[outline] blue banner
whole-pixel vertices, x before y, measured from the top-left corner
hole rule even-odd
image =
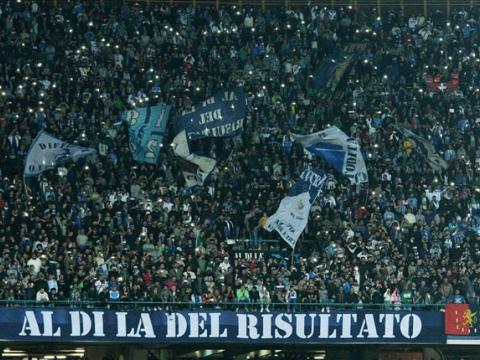
[[[138,108],[126,111],[122,113],[122,120],[127,122],[129,129],[130,147],[134,160],[140,162],[145,162],[153,164],[157,162],[160,150],[162,146],[169,114],[172,106],[162,103],[152,107]]]
[[[181,116],[176,119],[174,123],[175,132],[178,133],[185,129],[187,135],[190,139],[208,137],[214,137],[219,138],[235,136],[243,130],[243,124],[246,113],[246,102],[245,95],[242,88],[237,88],[232,91],[220,91],[210,98],[197,105],[192,107],[188,112],[184,112]]]
[[[360,343],[444,344],[446,340],[443,327],[444,315],[440,312],[406,311],[372,311],[296,312],[249,313],[214,310],[173,312],[157,311],[138,311],[95,309],[50,308],[0,308],[0,340],[5,341],[39,342],[52,341],[126,342],[166,344],[171,343],[210,344],[229,343],[272,344]]]

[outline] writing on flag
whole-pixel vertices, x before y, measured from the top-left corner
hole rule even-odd
[[[243,130],[244,118],[246,114],[246,99],[242,88],[237,88],[232,91],[220,91],[213,96],[199,104],[193,107],[175,120],[174,127],[177,134],[173,142],[174,151],[176,155],[193,165],[183,171],[187,187],[192,187],[197,185],[202,186],[208,176],[216,166],[217,161],[213,158],[196,154],[190,150],[190,142],[198,139],[207,138],[225,138],[237,135]]]
[[[128,124],[130,144],[130,148],[134,161],[143,162],[154,164],[157,162],[160,150],[163,145],[166,128],[171,106],[161,103],[155,106],[150,106],[141,108],[137,108],[123,112],[121,116],[123,121]]]
[[[288,196],[282,199],[278,209],[273,215],[269,217],[264,227],[269,231],[276,230],[291,247],[295,248],[297,241],[307,224],[311,206],[319,194],[327,177],[323,171],[317,171],[310,169],[304,169],[300,175],[299,179],[291,189]]]
[[[333,126],[322,131],[307,135],[303,135],[291,134],[292,140],[297,141],[301,144],[309,154],[319,156],[326,160],[331,166],[344,175],[354,184],[358,184],[368,182],[368,174],[364,159],[358,141],[354,138],[349,137],[337,127]]]
[[[185,129],[189,139],[208,137],[228,137],[236,135],[243,130],[243,124],[246,113],[245,96],[242,88],[237,88],[232,91],[221,91],[201,103],[194,106],[187,112],[185,112],[175,120],[174,127],[176,134]]]
[[[68,161],[77,161],[81,158],[91,155],[96,154],[96,150],[91,148],[86,148],[81,146],[70,144],[51,135],[44,131],[41,131],[33,141],[26,156],[24,171],[24,176],[35,176],[47,170],[55,168],[55,167]]]

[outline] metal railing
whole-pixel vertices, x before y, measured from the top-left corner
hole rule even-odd
[[[200,309],[207,310],[254,311],[305,311],[326,312],[334,310],[396,310],[417,311],[421,310],[426,311],[442,311],[446,304],[387,304],[383,303],[379,304],[367,303],[362,304],[356,303],[286,303],[238,302],[212,302],[208,303],[174,302],[136,301],[106,301],[93,300],[71,301],[46,301],[24,300],[0,300],[0,308],[4,307],[13,308],[52,307],[81,309],[98,308],[105,308],[115,310],[165,310],[169,311],[190,310],[196,310]]]

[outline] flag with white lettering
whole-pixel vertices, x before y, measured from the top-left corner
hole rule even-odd
[[[294,249],[299,237],[307,225],[311,206],[320,193],[326,178],[324,171],[317,171],[310,169],[304,169],[301,174],[300,178],[290,190],[289,195],[282,200],[276,213],[269,217],[264,227],[269,231],[276,230],[289,245]]]
[[[26,157],[24,172],[24,176],[35,176],[49,169],[52,169],[59,165],[71,160],[76,161],[83,157],[96,154],[96,150],[91,148],[86,148],[81,146],[70,144],[56,138],[44,131],[41,131],[33,141]]]
[[[175,120],[174,127],[177,134],[173,142],[174,151],[176,155],[190,163],[183,172],[186,182],[186,187],[202,186],[208,176],[214,169],[217,161],[213,158],[196,154],[190,150],[190,143],[195,140],[205,138],[224,138],[236,136],[243,131],[243,125],[246,114],[246,99],[242,88],[237,88],[232,91],[221,91],[200,104],[194,106]]]
[[[221,91],[201,103],[194,106],[187,112],[182,113],[182,115],[175,120],[174,124],[175,134],[185,130],[189,139],[193,139],[206,137],[221,138],[234,136],[240,133],[243,129],[243,123],[246,113],[246,108],[245,95],[242,88],[237,88],[232,91]]]
[[[203,186],[206,179],[216,166],[216,160],[212,158],[195,154],[191,152],[189,146],[185,129],[175,136],[172,144],[175,155],[187,161],[183,170],[183,174],[186,182],[186,187]]]
[[[122,120],[127,122],[129,130],[130,146],[132,156],[135,161],[154,164],[157,162],[160,150],[163,145],[164,137],[171,106],[163,103],[161,103],[155,106],[151,106],[129,110],[122,113]]]
[[[399,127],[398,129],[404,139],[412,143],[414,149],[418,153],[424,158],[434,171],[439,172],[448,168],[448,163],[436,153],[435,149],[432,144],[425,139],[417,135],[411,131],[403,127]]]
[[[361,152],[360,146],[355,138],[349,137],[337,127],[333,126],[322,131],[307,135],[300,135],[292,134],[291,139],[300,142],[307,152],[321,157],[326,160],[329,164],[348,178],[352,184],[368,183],[368,175],[367,170],[363,156]]]

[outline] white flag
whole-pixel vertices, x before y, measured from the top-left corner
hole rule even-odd
[[[361,152],[360,146],[355,138],[348,137],[345,133],[336,127],[332,126],[322,131],[307,135],[301,135],[291,134],[292,140],[300,142],[307,152],[321,157],[326,160],[329,164],[348,178],[352,184],[358,184],[368,182],[368,175],[367,170],[363,156]]]
[[[73,145],[58,139],[47,133],[45,131],[41,131],[33,141],[29,149],[26,159],[24,171],[24,176],[34,176],[39,174],[46,170],[54,168],[58,165],[71,160],[76,161],[83,157],[95,154],[97,150],[74,145]]]
[[[320,193],[326,179],[326,176],[323,171],[316,171],[309,169],[304,169],[301,174],[300,178],[290,190],[289,195],[282,200],[277,211],[273,215],[269,217],[264,227],[269,231],[276,230],[287,243],[294,249],[298,239],[308,223],[308,219],[311,207],[316,198]]]
[[[186,170],[183,171],[187,187],[202,186],[207,177],[214,169],[216,165],[216,160],[205,156],[201,156],[191,152],[189,147],[185,129],[175,136],[172,143],[173,149],[175,154],[190,163],[194,165],[192,169]]]

